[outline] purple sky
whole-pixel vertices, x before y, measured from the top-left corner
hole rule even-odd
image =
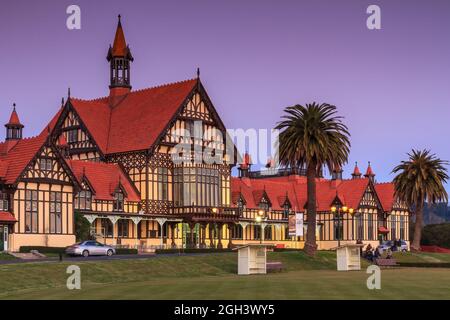
[[[201,67],[201,79],[226,125],[231,128],[271,128],[278,121],[284,107],[298,103],[325,102],[337,105],[352,133],[352,147],[349,162],[343,175],[349,175],[355,161],[359,162],[361,171],[366,169],[367,161],[371,160],[379,182],[392,179],[390,172],[411,148],[430,148],[442,158],[450,159],[449,137],[450,103],[450,0],[417,0],[376,1],[354,0],[305,1],[225,0],[135,1],[60,1],[19,1],[3,3],[0,13],[1,70],[0,83],[1,121],[6,122],[15,101],[27,136],[37,134],[56,111],[69,85],[75,97],[90,98],[108,95],[108,64],[105,59],[108,47],[112,43],[117,21],[117,14],[121,14],[126,37],[135,58],[132,68],[132,83],[134,90],[193,77],[197,66]],[[366,28],[366,8],[371,4],[378,4],[382,11],[382,31],[371,31]],[[66,27],[66,7],[71,4],[80,5],[82,12],[82,30],[69,31]]]

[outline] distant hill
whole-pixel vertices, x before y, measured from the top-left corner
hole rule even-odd
[[[428,205],[430,204],[425,204],[424,211],[424,223],[427,224],[438,224],[446,222],[450,222],[450,208],[447,203],[438,203],[440,204]]]

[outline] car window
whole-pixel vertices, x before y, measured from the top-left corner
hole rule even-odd
[[[104,245],[98,242],[96,242],[97,247],[98,246],[102,246],[100,247],[104,246]]]
[[[88,241],[84,244],[90,246],[94,246],[95,244],[96,243],[92,241]]]

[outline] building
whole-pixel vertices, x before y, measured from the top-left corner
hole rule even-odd
[[[152,88],[131,91],[131,66],[134,59],[126,42],[119,15],[119,20],[113,44],[108,51],[107,59],[110,64],[109,96],[91,100],[83,100],[68,96],[44,130],[34,138],[23,138],[21,125],[15,106],[6,127],[6,141],[0,144],[0,224],[1,236],[0,249],[16,251],[22,246],[66,246],[75,243],[75,215],[81,215],[91,224],[91,232],[98,240],[108,244],[144,248],[155,246],[178,247],[226,247],[238,243],[262,241],[300,249],[304,242],[302,237],[290,237],[287,231],[288,217],[295,212],[306,212],[306,178],[302,171],[270,169],[264,173],[251,171],[250,157],[246,155],[239,167],[240,177],[232,177],[231,172],[237,158],[227,154],[225,145],[221,138],[226,136],[226,129],[200,80],[199,71],[196,78]],[[338,238],[347,241],[377,242],[380,233],[388,237],[408,239],[408,209],[394,200],[393,184],[377,184],[370,165],[362,178],[357,165],[351,180],[342,180],[342,171],[333,173],[332,180],[318,178],[318,228],[319,249],[335,247]],[[210,156],[220,160],[215,162],[196,159],[196,150],[214,149]],[[337,208],[337,213],[345,206],[354,209],[353,214],[346,213],[337,219],[331,208]],[[178,147],[181,142],[193,147],[180,153]],[[202,140],[197,137],[197,129],[204,133]],[[262,220],[256,221],[258,214]]]

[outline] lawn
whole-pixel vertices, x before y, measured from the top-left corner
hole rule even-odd
[[[0,261],[5,260],[11,260],[18,259],[13,256],[6,253],[4,253],[0,252]]]
[[[312,259],[300,252],[269,253],[269,260],[283,261],[287,268],[285,272],[255,276],[236,276],[237,253],[233,253],[181,256],[176,255],[138,260],[77,262],[82,272],[82,289],[69,291],[65,286],[67,277],[66,270],[69,263],[65,262],[37,263],[9,265],[0,266],[0,298],[7,299],[316,299],[450,299],[450,269],[426,268],[408,268],[386,269],[382,271],[382,290],[368,290],[366,286],[367,275],[364,270],[359,272],[335,272],[335,254],[331,252],[320,252],[316,258]],[[438,260],[445,259],[438,254],[426,254]],[[405,254],[404,259],[418,259]]]

